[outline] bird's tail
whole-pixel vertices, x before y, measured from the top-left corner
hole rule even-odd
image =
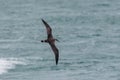
[[[54,39],[59,42],[61,42],[57,39]]]

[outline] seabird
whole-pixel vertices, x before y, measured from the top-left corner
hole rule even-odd
[[[47,32],[47,39],[45,40],[41,40],[41,42],[49,43],[49,44],[51,47],[54,53],[56,62],[56,66],[58,64],[59,56],[59,51],[55,45],[55,41],[59,41],[57,39],[53,38],[52,31],[52,30],[48,23],[42,19],[42,21],[46,28]]]

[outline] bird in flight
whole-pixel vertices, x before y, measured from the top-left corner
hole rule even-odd
[[[46,21],[42,19],[42,21],[46,28],[47,32],[47,39],[45,40],[41,40],[41,42],[43,42],[48,43],[51,47],[54,53],[55,57],[56,65],[58,64],[59,56],[59,51],[55,45],[55,41],[59,41],[57,39],[53,38],[52,31],[51,27],[49,25]]]

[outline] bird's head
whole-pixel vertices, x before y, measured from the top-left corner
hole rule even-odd
[[[44,42],[42,39],[41,42]]]

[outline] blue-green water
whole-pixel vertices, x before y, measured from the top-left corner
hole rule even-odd
[[[120,0],[0,0],[0,80],[119,80],[120,78],[120,20]],[[54,55],[49,45],[39,42],[47,37],[45,28],[41,20],[41,18],[45,19],[51,26],[53,30],[53,34],[55,38],[59,39],[60,42],[56,42],[57,47],[59,48],[60,56],[59,64],[56,67],[54,59]]]

